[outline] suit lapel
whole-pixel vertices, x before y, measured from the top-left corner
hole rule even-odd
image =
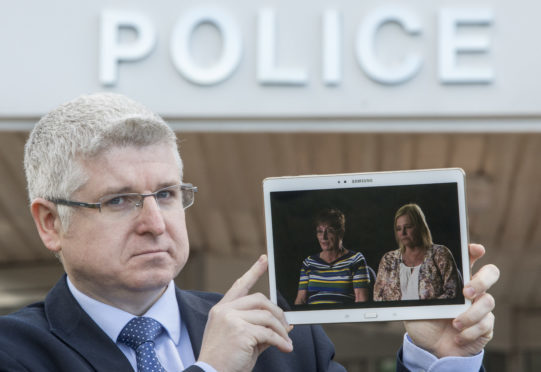
[[[187,328],[196,361],[198,359],[202,343],[203,335],[208,317],[208,313],[211,307],[215,304],[215,300],[219,300],[218,296],[214,299],[204,299],[193,292],[176,289],[176,295],[182,320]]]
[[[73,349],[94,368],[99,371],[133,371],[130,363],[121,351],[116,345],[94,322],[80,306],[71,294],[67,286],[66,279],[65,274],[50,292],[45,300],[45,310],[51,332],[64,341],[64,343]]]
[[[45,298],[45,312],[49,323],[50,331],[83,358],[97,371],[133,371],[131,364],[114,342],[106,335],[79,305],[67,287],[65,274]],[[184,291],[177,288],[176,295],[182,320],[186,326],[196,361],[199,356],[204,332],[210,308],[220,299],[220,295]]]

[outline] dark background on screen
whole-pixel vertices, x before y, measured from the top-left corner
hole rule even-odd
[[[457,190],[457,183],[440,183],[433,184],[315,190],[271,192],[271,207],[273,231],[276,281],[278,291],[291,306],[297,293],[300,268],[303,260],[310,255],[318,253],[322,250],[317,242],[313,218],[323,208],[338,208],[346,215],[346,229],[343,241],[344,246],[348,249],[361,252],[365,257],[369,266],[377,273],[380,260],[384,253],[398,248],[394,234],[394,213],[404,204],[416,202],[424,212],[434,243],[447,246],[454,256],[458,269],[462,272],[460,248],[460,235]]]

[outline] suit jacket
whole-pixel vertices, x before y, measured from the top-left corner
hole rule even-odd
[[[90,371],[120,372],[133,370],[128,360],[112,340],[102,331],[79,305],[69,290],[64,276],[49,293],[44,301],[29,306],[11,315],[0,317],[0,371],[18,372],[27,371],[83,372]],[[254,368],[254,372],[306,372],[319,371],[341,372],[346,370],[332,359],[334,355],[334,347],[320,326],[301,325],[294,328],[290,333],[294,346],[293,353],[283,353],[272,347],[261,354]],[[184,291],[177,288],[176,293],[180,311],[188,331],[196,360],[201,348],[203,334],[210,308],[221,299],[221,295],[206,292]],[[402,352],[400,349],[397,360],[397,372],[408,372],[402,361]],[[184,372],[202,372],[197,366],[191,366]]]
[[[8,316],[0,317],[0,371],[41,371],[70,372],[101,371],[112,372],[133,371],[131,364],[114,342],[102,331],[79,305],[69,290],[64,276],[49,293],[44,302],[36,303]],[[272,346],[261,354],[254,369],[258,372],[337,371],[346,371],[343,367],[333,361],[334,347],[320,326],[296,326],[290,334],[294,344],[294,352],[284,354]],[[209,309],[222,297],[217,294],[181,290],[177,288],[176,293],[180,311],[187,327],[196,360],[199,354]],[[185,371],[193,372],[202,370],[193,365]]]

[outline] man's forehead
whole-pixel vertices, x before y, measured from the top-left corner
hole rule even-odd
[[[179,168],[180,164],[177,162],[180,158],[177,151],[171,146],[160,144],[152,144],[154,145],[137,146],[133,145],[119,146],[113,146],[103,150],[96,154],[86,157],[81,157],[81,163],[90,168],[97,166],[109,166],[114,167],[117,163],[121,162],[137,164],[145,162],[169,162]]]
[[[87,182],[80,188],[81,191],[90,188],[103,194],[130,192],[142,192],[141,188],[154,190],[180,183],[182,179],[182,171],[175,155],[175,150],[168,147],[156,146],[147,146],[141,147],[130,146],[126,147],[115,147],[102,152],[96,155],[79,161],[88,178]]]

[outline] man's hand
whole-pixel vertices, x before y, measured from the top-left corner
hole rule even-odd
[[[447,319],[426,321],[409,321],[405,322],[406,329],[414,344],[428,351],[439,358],[447,356],[471,356],[479,353],[492,338],[494,325],[494,315],[492,314],[495,304],[494,298],[486,292],[499,278],[499,269],[495,266],[491,264],[484,266],[473,276],[471,280],[464,288],[463,292],[465,297],[473,301],[472,306],[452,321]],[[476,261],[484,255],[485,251],[483,246],[476,244],[470,244],[469,248],[471,269]]]
[[[286,321],[282,310],[260,293],[248,295],[250,289],[267,269],[267,258],[264,254],[242,277],[238,279],[228,291],[220,302],[215,305],[210,311],[203,338],[199,361],[207,363],[221,372],[251,371],[256,362],[259,355],[269,346],[274,346],[285,353],[294,350],[288,333],[291,329]]]

